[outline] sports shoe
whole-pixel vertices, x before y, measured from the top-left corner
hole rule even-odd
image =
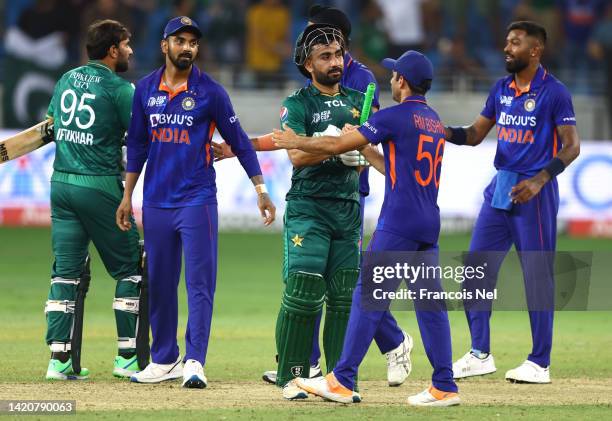
[[[129,378],[140,370],[137,359],[136,355],[135,355],[128,359],[127,359],[119,355],[115,357],[114,363],[113,376],[120,378]]]
[[[495,362],[491,353],[485,358],[482,359],[475,356],[471,351],[467,353],[453,364],[453,376],[455,379],[459,379],[468,377],[484,375],[496,372]]]
[[[277,376],[277,370],[272,370],[270,371],[265,371],[262,378],[265,382],[272,384],[276,384]],[[309,378],[321,377],[322,373],[319,362],[317,364],[310,367],[309,372]]]
[[[452,392],[445,392],[438,389],[431,385],[429,388],[418,394],[410,396],[408,400],[409,405],[416,406],[421,406],[444,407],[458,405],[460,404],[460,399],[458,393]]]
[[[393,387],[401,385],[409,375],[411,371],[411,365],[410,354],[413,347],[413,341],[410,335],[404,332],[404,341],[395,349],[385,354],[387,361],[387,377],[389,386]]]
[[[83,380],[89,378],[89,369],[82,367],[80,373],[76,374],[73,370],[72,363],[72,359],[70,358],[64,363],[57,359],[50,359],[46,375],[46,380]]]
[[[141,383],[159,383],[163,381],[176,379],[182,377],[183,373],[183,369],[180,356],[175,362],[170,364],[159,364],[151,362],[144,370],[136,373],[130,377],[130,382]]]
[[[544,384],[551,383],[549,367],[544,368],[533,362],[528,360],[524,362],[518,367],[507,371],[505,375],[505,379],[514,383],[525,383]]]
[[[338,382],[333,372],[323,377],[319,377],[310,379],[300,378],[296,378],[294,381],[299,388],[328,400],[341,403],[356,403],[354,396],[355,392],[347,388]],[[360,394],[357,394],[357,401],[361,400]]]
[[[285,399],[289,400],[308,399],[308,393],[300,388],[296,385],[295,379],[286,384],[282,389],[282,395]]]
[[[199,361],[193,359],[189,359],[184,363],[183,372],[183,381],[182,386],[186,388],[197,388],[202,389],[207,386],[207,379],[204,373],[202,365]]]

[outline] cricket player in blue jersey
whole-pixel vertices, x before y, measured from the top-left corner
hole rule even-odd
[[[389,386],[400,386],[410,374],[411,368],[410,353],[412,349],[412,338],[400,329],[395,319],[391,317],[383,321],[389,325],[379,330],[374,338],[381,352],[387,358],[387,378]],[[379,97],[379,87],[373,74],[366,66],[353,58],[347,50],[343,58],[344,66],[340,84],[344,86],[361,92],[365,92],[369,83],[377,83],[372,105],[373,112],[380,108]],[[345,13],[338,9],[326,6],[314,5],[309,9],[309,24],[325,24],[337,28],[341,31],[347,49],[350,43],[351,23]],[[356,150],[338,155],[344,165],[363,168],[359,176],[360,209],[361,213],[361,238],[363,239],[365,201],[370,189],[368,180],[369,168]],[[319,360],[321,356],[319,341],[319,333],[322,311],[316,320],[313,341],[313,347],[310,359],[310,377],[316,377],[321,375]],[[272,150],[277,149],[267,137],[263,136],[253,140],[253,145],[256,150]],[[268,383],[276,384],[277,370],[265,371],[262,377]],[[310,86],[312,82],[308,73],[305,69],[299,68],[307,79],[306,85]]]
[[[497,124],[497,149],[494,164],[498,172],[484,192],[484,201],[473,231],[469,259],[486,259],[488,289],[494,288],[503,258],[513,244],[521,257],[532,334],[533,348],[526,361],[518,367],[507,372],[505,376],[508,381],[530,383],[550,383],[550,355],[552,346],[554,298],[553,254],[556,246],[556,220],[559,203],[558,187],[556,178],[579,154],[579,140],[571,97],[565,86],[543,68],[540,62],[546,41],[546,29],[533,22],[522,21],[512,23],[507,30],[505,53],[506,68],[510,75],[497,81],[491,90],[481,114],[470,127],[446,127],[446,140],[455,144],[476,146],[481,143],[493,126]],[[496,368],[490,348],[490,325],[491,307],[476,309],[465,308],[471,335],[471,350],[453,364],[455,379],[496,372]],[[470,288],[469,281],[464,287]]]
[[[183,387],[204,388],[208,383],[203,371],[209,338],[216,278],[217,256],[217,204],[211,140],[215,127],[232,147],[245,171],[252,180],[258,195],[258,205],[265,225],[272,224],[276,211],[267,193],[256,154],[240,124],[225,89],[194,65],[202,33],[196,23],[186,16],[172,18],[165,27],[161,48],[165,56],[165,65],[139,81],[135,91],[128,137],[128,157],[125,193],[117,214],[117,223],[124,231],[130,227],[129,217],[132,211],[131,197],[139,175],[146,160],[147,166],[144,183],[143,218],[150,288],[150,321],[153,339],[151,350],[152,363],[144,370],[130,377],[133,382],[152,383],[183,377]],[[185,356],[181,359],[176,339],[178,319],[177,289],[180,276],[182,251],[184,251],[188,300],[188,315]]]
[[[427,105],[424,94],[430,89],[433,73],[431,62],[419,52],[409,50],[396,60],[386,58],[382,64],[393,71],[390,82],[394,100],[400,104],[377,112],[355,131],[346,126],[344,135],[337,137],[330,136],[311,138],[298,136],[287,126],[284,131],[274,131],[274,140],[279,147],[321,154],[338,154],[350,150],[365,148],[370,144],[383,144],[384,158],[368,156],[373,166],[386,173],[385,197],[375,233],[368,247],[368,251],[416,251],[429,253],[437,258],[440,219],[437,198],[444,146],[444,128],[436,112]],[[300,388],[333,401],[352,404],[354,381],[358,367],[365,356],[374,336],[391,314],[389,310],[365,311],[361,303],[362,280],[361,275],[353,296],[348,328],[341,356],[333,371],[323,378],[309,379],[298,378],[293,381]],[[444,302],[436,302],[434,311],[430,306],[426,311],[417,307],[416,315],[426,353],[434,369],[431,386],[421,393],[408,397],[409,404],[420,406],[450,406],[459,404],[458,389],[453,379],[450,328]],[[438,292],[442,289],[438,278],[429,286]]]

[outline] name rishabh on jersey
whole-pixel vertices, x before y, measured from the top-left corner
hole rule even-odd
[[[557,126],[566,125],[576,125],[576,120],[570,94],[562,83],[540,66],[537,71],[529,87],[521,92],[514,82],[514,74],[498,80],[491,90],[481,115],[487,118],[495,120],[497,127],[497,149],[494,164],[498,170],[508,170],[531,176],[540,171],[562,149],[557,137]]]
[[[216,203],[216,189],[211,142],[215,128],[230,146],[250,178],[261,174],[258,160],[248,137],[241,127],[225,89],[206,74],[194,66],[186,84],[173,91],[168,88],[162,79],[164,67],[140,80],[136,86],[130,127],[128,133],[128,172],[140,172],[147,160],[143,197],[144,206],[168,208]]]

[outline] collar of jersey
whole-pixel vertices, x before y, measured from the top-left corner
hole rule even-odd
[[[197,81],[200,75],[200,71],[196,65],[194,64],[191,71],[186,83],[181,85],[177,90],[173,91],[167,86],[163,79],[163,75],[166,67],[164,64],[158,71],[156,77],[159,81],[158,86],[158,90],[164,92],[168,93],[170,100],[182,92],[185,92],[195,87]]]
[[[323,93],[319,90],[311,83],[308,89],[309,89],[312,95],[315,96],[320,95],[332,97],[340,95],[347,96],[347,92],[345,88],[341,85],[339,87],[339,92],[333,95],[331,95]]]
[[[410,96],[405,98],[402,102],[402,103],[409,102],[416,102],[425,103],[426,105],[426,100],[425,96],[419,95],[412,95]]]
[[[105,64],[99,61],[97,61],[91,60],[87,62],[88,67],[89,66],[93,66],[97,67],[102,68],[109,71],[109,72],[114,73],[112,69]]]
[[[540,65],[537,70],[533,78],[530,83],[525,90],[520,91],[516,84],[514,74],[510,76],[510,81],[508,84],[508,88],[514,90],[515,94],[514,96],[517,97],[523,94],[528,93],[532,90],[537,90],[543,83],[547,76],[548,72]]]

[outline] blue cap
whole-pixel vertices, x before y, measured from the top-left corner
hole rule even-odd
[[[386,68],[395,71],[414,86],[419,86],[426,80],[433,80],[433,66],[430,60],[420,52],[412,50],[408,50],[397,59],[386,58],[382,60],[381,65]]]
[[[193,32],[198,38],[202,38],[202,33],[197,23],[190,18],[185,16],[181,16],[170,19],[164,29],[163,40],[174,34],[181,31],[186,30]]]

